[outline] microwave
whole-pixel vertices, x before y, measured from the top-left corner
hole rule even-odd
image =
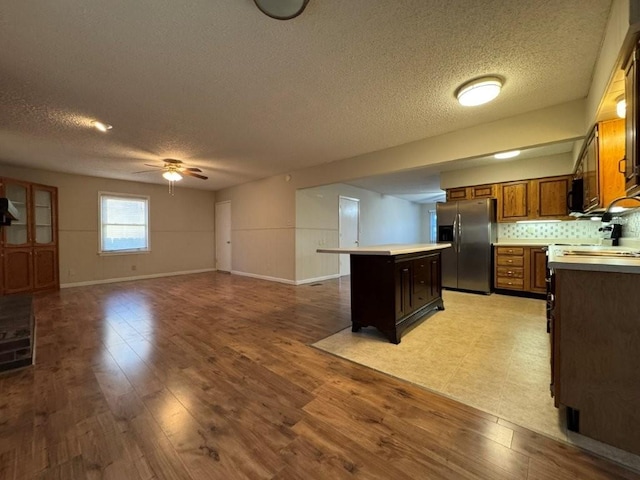
[[[578,212],[583,213],[584,187],[582,178],[575,178],[572,182],[570,190],[567,195],[567,207],[570,212]]]

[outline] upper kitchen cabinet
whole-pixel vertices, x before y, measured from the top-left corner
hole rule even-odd
[[[638,45],[633,50],[625,67],[626,132],[625,139],[625,165],[624,174],[626,194],[633,195],[640,193],[640,157],[638,150],[637,128],[640,123],[638,120],[639,111],[638,106],[638,100],[640,97],[640,83],[638,80],[638,70],[636,61],[638,52]]]
[[[498,200],[498,222],[511,222],[530,219],[559,219],[568,217],[567,198],[571,176],[566,175],[562,176],[549,177],[498,184],[499,195]]]
[[[486,185],[479,185],[467,187],[463,187],[448,189],[446,191],[446,200],[449,201],[464,200],[484,198],[496,198],[496,184],[488,184]]]
[[[584,143],[575,172],[576,178],[583,178],[583,210],[586,212],[607,207],[614,199],[625,195],[625,176],[622,169],[625,157],[625,121],[621,119],[600,122],[594,126]]]
[[[5,178],[0,180],[1,195],[8,197],[18,210],[20,219],[9,226],[2,228],[2,241],[0,247],[0,257],[2,261],[2,278],[0,291],[4,294],[28,292],[58,288],[59,277],[58,272],[57,211],[57,188]]]
[[[525,220],[529,218],[529,202],[530,182],[527,180],[514,182],[502,183],[498,185],[498,210],[497,217],[499,222],[508,222],[521,220]]]

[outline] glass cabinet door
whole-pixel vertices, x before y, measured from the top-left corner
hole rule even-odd
[[[24,245],[29,243],[29,204],[28,200],[29,196],[29,190],[27,185],[16,183],[5,183],[5,195],[12,203],[19,212],[19,221],[13,221],[9,227],[3,228],[5,235],[5,244],[8,246],[15,246]]]
[[[35,229],[34,244],[49,244],[53,242],[53,217],[52,204],[53,206],[52,192],[48,190],[39,188],[34,186],[34,227]]]

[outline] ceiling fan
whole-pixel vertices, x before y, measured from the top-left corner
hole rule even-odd
[[[174,182],[179,181],[185,176],[189,176],[205,180],[209,177],[200,174],[201,169],[194,167],[186,167],[182,165],[184,163],[180,160],[174,159],[163,159],[164,165],[159,165],[145,164],[145,166],[151,167],[153,169],[134,172],[134,174],[158,171],[163,171],[162,176],[169,181],[170,187],[170,193],[173,194],[173,186]]]

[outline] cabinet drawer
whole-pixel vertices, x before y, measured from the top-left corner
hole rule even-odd
[[[499,288],[505,288],[512,289],[523,290],[524,286],[524,280],[520,278],[512,278],[496,277],[496,286]]]
[[[497,266],[513,266],[522,267],[524,264],[524,258],[521,256],[503,256],[497,256]]]
[[[502,255],[500,254],[509,255],[523,255],[524,253],[524,248],[522,247],[497,247],[497,254]]]
[[[524,278],[524,268],[520,267],[503,267],[499,266],[497,269],[497,276],[507,278]]]

